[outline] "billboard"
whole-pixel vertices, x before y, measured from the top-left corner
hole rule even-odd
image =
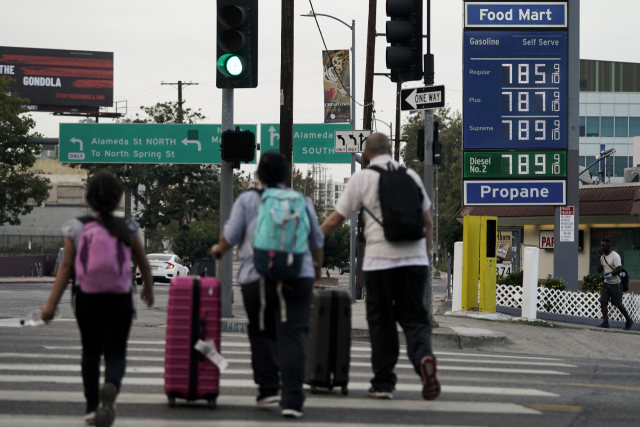
[[[349,123],[351,120],[351,104],[349,95],[351,91],[349,50],[337,50],[335,51],[323,51],[323,75],[324,97],[324,123]]]
[[[7,47],[0,47],[0,77],[9,76],[15,80],[11,86],[11,91],[18,93],[20,97],[28,98],[31,106],[92,107],[113,106],[113,52],[103,52]]]

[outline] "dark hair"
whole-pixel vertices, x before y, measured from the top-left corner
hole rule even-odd
[[[600,242],[604,242],[611,243],[611,240],[608,238],[604,238],[600,240],[602,241]]]
[[[132,247],[134,237],[124,220],[113,216],[113,211],[117,208],[124,191],[124,186],[121,180],[114,176],[106,172],[102,172],[95,175],[88,181],[86,198],[87,202],[99,215],[98,220],[107,230],[112,236],[116,237],[127,245]]]
[[[274,187],[280,184],[283,184],[287,182],[290,176],[290,167],[286,158],[279,153],[272,151],[262,154],[257,170],[257,174],[260,181],[268,187]]]

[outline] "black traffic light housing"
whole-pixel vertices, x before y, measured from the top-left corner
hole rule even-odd
[[[240,88],[255,88],[258,84],[258,0],[217,0],[217,26],[216,84],[217,88],[227,89]]]
[[[439,122],[435,121],[433,123],[433,165],[437,165],[441,164],[441,144],[439,141]]]
[[[422,127],[418,130],[417,137],[417,157],[419,161],[424,162],[425,156],[425,145],[424,147],[425,139],[425,129],[426,128]]]
[[[235,130],[229,130],[222,132],[221,143],[221,157],[223,161],[232,162],[236,168],[239,168],[239,162],[250,162],[254,160],[256,147],[255,138],[255,134],[249,130],[241,131],[238,126]]]
[[[422,33],[423,21],[423,0],[387,0],[386,10],[390,20],[386,22],[386,40],[391,45],[386,47],[386,66],[391,72],[391,81],[396,82],[414,81],[423,79]]]

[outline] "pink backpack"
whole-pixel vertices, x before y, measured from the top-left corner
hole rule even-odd
[[[131,249],[124,242],[113,236],[97,221],[92,221],[85,224],[80,235],[75,262],[75,269],[76,281],[84,293],[130,293],[132,280]]]

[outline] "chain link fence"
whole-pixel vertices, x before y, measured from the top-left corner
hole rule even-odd
[[[0,256],[46,255],[57,255],[60,248],[64,246],[63,237],[61,234],[44,233],[40,234],[22,234],[13,232],[9,234],[3,230],[0,234]]]

